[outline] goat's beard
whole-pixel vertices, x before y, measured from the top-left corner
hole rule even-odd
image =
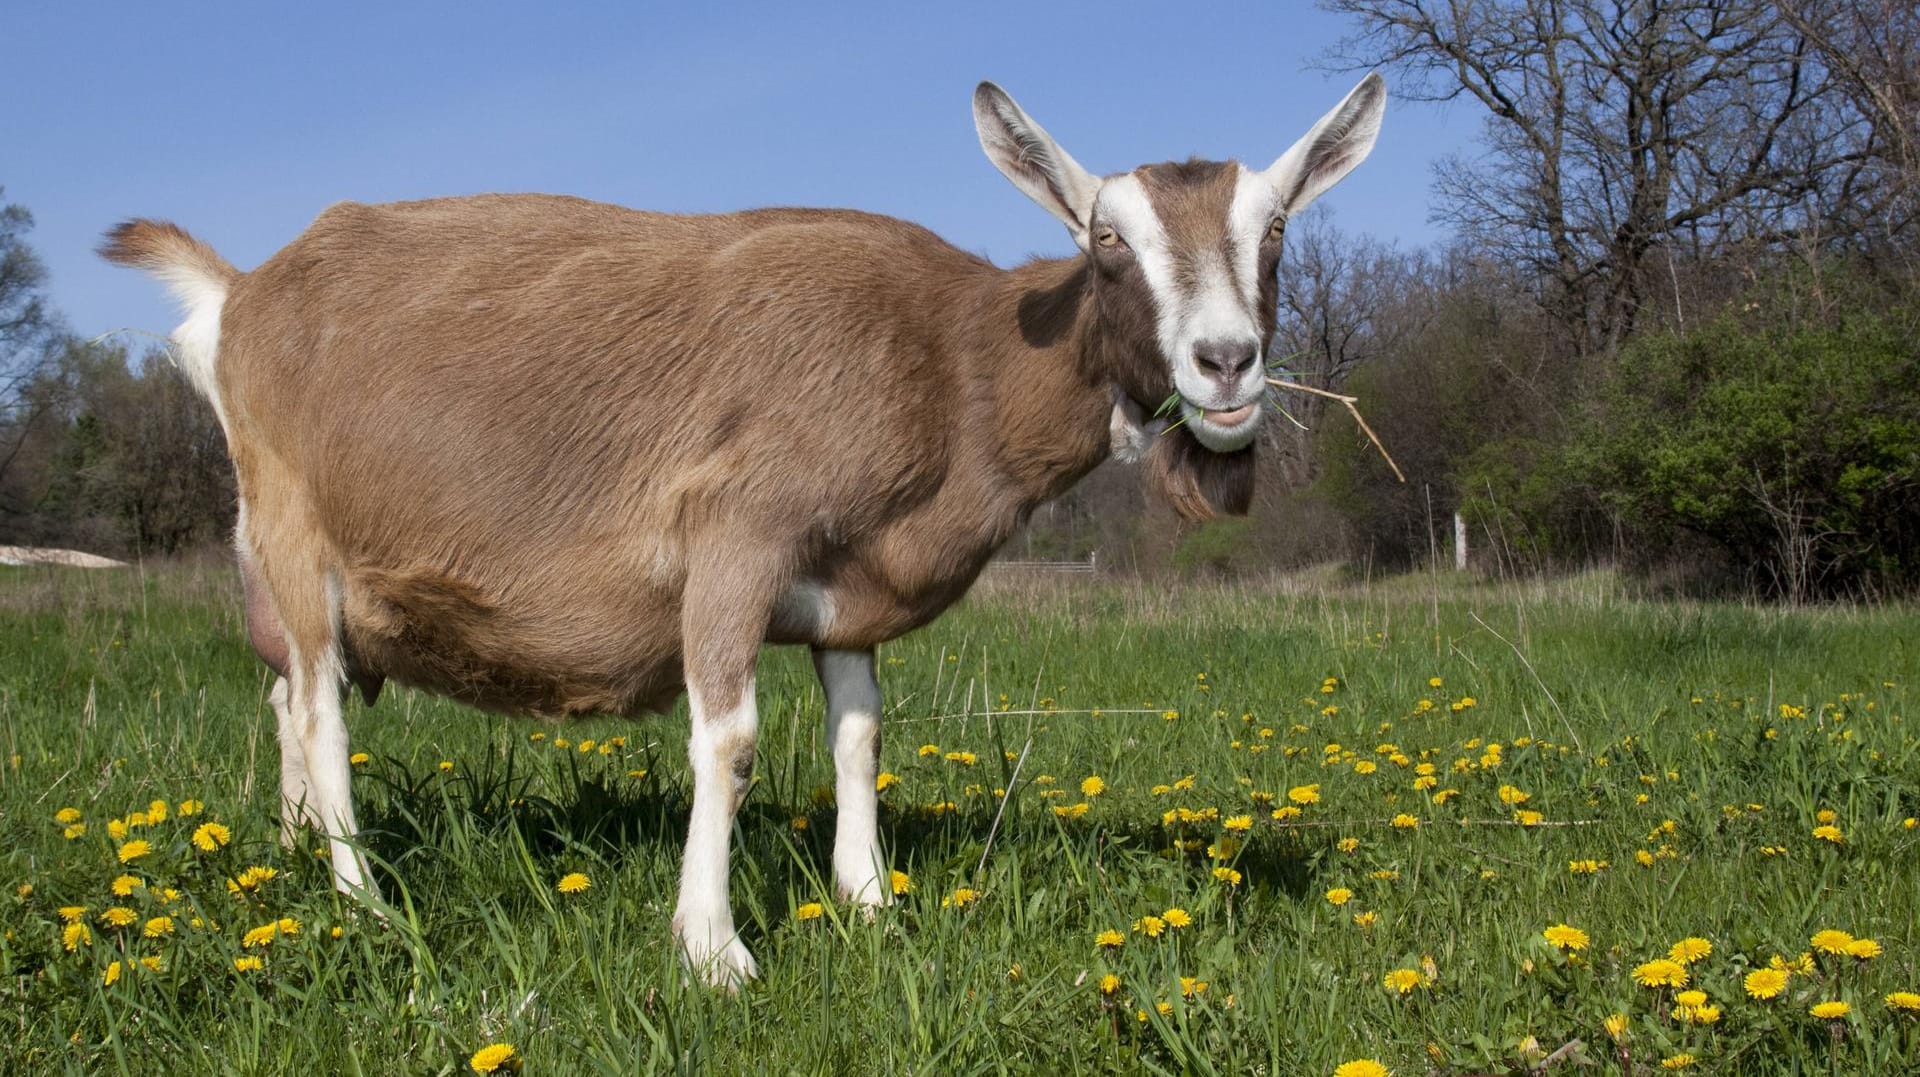
[[[1254,487],[1255,445],[1220,454],[1206,448],[1183,426],[1174,426],[1155,437],[1144,461],[1149,485],[1186,521],[1206,521],[1222,515],[1245,516],[1250,509]]]

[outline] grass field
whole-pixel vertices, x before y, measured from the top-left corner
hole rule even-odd
[[[338,900],[313,852],[277,844],[277,754],[262,672],[245,646],[235,585],[215,566],[129,573],[0,569],[0,824],[6,981],[0,1073],[473,1073],[511,1049],[522,1073],[746,1072],[1442,1074],[1546,1073],[1900,1073],[1919,1065],[1920,986],[1920,752],[1912,723],[1920,618],[1912,608],[1792,610],[1631,602],[1606,575],[1540,588],[1451,585],[989,588],[930,628],[884,648],[883,836],[910,889],[870,923],[834,905],[828,875],[834,816],[820,696],[802,652],[770,651],[761,664],[761,756],[735,838],[734,909],[764,977],[735,997],[683,986],[668,933],[687,798],[684,717],[546,725],[482,714],[401,690],[350,714],[362,824],[395,912],[379,921]]]

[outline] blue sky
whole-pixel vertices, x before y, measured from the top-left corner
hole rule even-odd
[[[1345,32],[1343,23],[1302,3],[1255,4],[683,5],[304,4],[36,4],[0,15],[9,85],[19,90],[0,111],[0,185],[38,221],[30,240],[50,267],[52,299],[76,332],[91,335],[122,326],[167,330],[178,320],[153,281],[97,261],[90,250],[106,226],[133,215],[173,218],[246,269],[269,256],[328,204],[521,189],[569,193],[643,208],[698,213],[776,204],[845,206],[908,217],[1001,264],[1072,251],[1064,230],[999,176],[979,151],[969,115],[970,89],[983,77],[1000,82],[1087,167],[1101,173],[1188,155],[1268,164],[1359,78],[1325,74],[1308,66]],[[1431,162],[1469,147],[1478,122],[1462,108],[1394,102],[1374,156],[1325,198],[1341,227],[1414,246],[1439,237],[1427,220]]]

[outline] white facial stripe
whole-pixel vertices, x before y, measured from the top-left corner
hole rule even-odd
[[[1112,224],[1132,250],[1155,304],[1157,334],[1164,356],[1174,356],[1178,337],[1171,323],[1180,307],[1172,261],[1168,251],[1164,229],[1141,182],[1136,176],[1130,174],[1109,179],[1103,186],[1098,197],[1099,215]]]
[[[1251,309],[1258,301],[1257,271],[1259,247],[1273,219],[1280,211],[1278,193],[1262,174],[1240,166],[1234,196],[1229,213],[1228,227],[1234,242],[1234,276],[1240,292]]]

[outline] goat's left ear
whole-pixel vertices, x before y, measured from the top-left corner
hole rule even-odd
[[[1087,249],[1090,218],[1101,181],[1081,166],[1003,90],[991,82],[981,82],[974,93],[973,114],[980,142],[988,158],[1021,190],[1064,223],[1081,249]]]
[[[1387,98],[1385,82],[1378,74],[1370,73],[1337,105],[1263,173],[1279,193],[1283,211],[1290,216],[1297,213],[1341,179],[1369,155],[1379,132]]]

